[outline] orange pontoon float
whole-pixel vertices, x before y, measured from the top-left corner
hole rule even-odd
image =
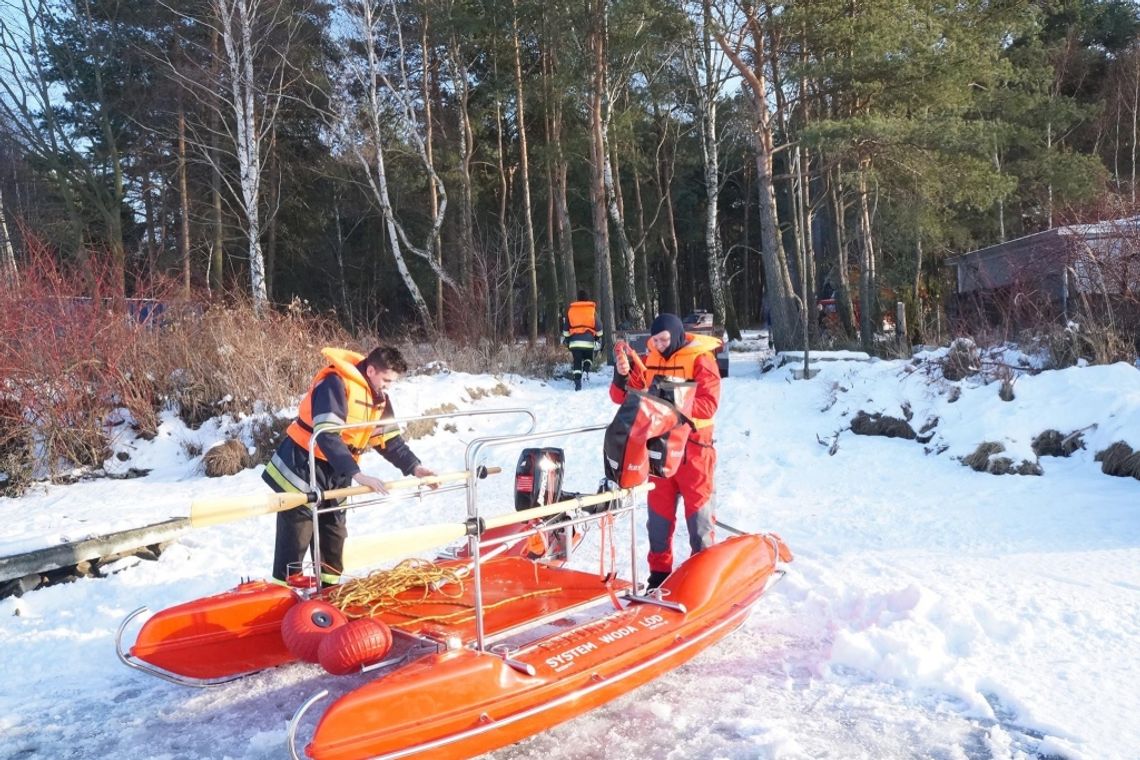
[[[361,601],[369,579],[386,577],[384,570],[330,589],[290,588],[264,582],[246,582],[227,592],[179,605],[155,614],[144,623],[128,652],[121,644],[126,626],[146,608],[132,613],[119,627],[116,644],[121,660],[132,667],[181,684],[212,685],[297,661],[296,629],[288,628],[302,617],[306,635],[367,619],[366,635],[384,646],[371,651],[345,630],[321,648],[337,662],[332,672],[367,673],[371,680],[338,696],[318,718],[302,751],[298,741],[309,715],[331,690],[320,690],[299,707],[288,724],[288,746],[291,757],[331,760],[470,757],[505,746],[599,706],[681,665],[740,626],[763,593],[784,574],[779,564],[792,560],[790,551],[775,534],[739,534],[685,560],[658,589],[645,593],[638,582],[634,495],[649,489],[647,484],[561,498],[504,515],[480,516],[475,497],[479,455],[487,447],[603,429],[593,427],[474,440],[467,450],[467,520],[399,531],[366,544],[378,558],[408,555],[466,536],[466,548],[430,564],[434,580],[390,593],[380,602]],[[567,560],[575,531],[601,524],[609,537],[615,518],[630,517],[629,579],[572,568]],[[532,535],[565,534],[560,553],[534,558]],[[332,615],[303,615],[302,603],[326,609],[328,603],[341,609]],[[614,547],[603,540],[601,550],[612,559]],[[344,648],[328,653],[329,644]]]

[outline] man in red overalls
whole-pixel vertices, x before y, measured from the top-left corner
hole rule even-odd
[[[683,497],[686,521],[692,552],[697,553],[714,542],[714,478],[716,455],[713,445],[713,417],[719,404],[720,376],[713,352],[721,343],[717,338],[686,333],[679,317],[666,313],[658,316],[651,325],[644,373],[636,370],[632,375],[628,356],[623,351],[616,354],[614,379],[610,389],[611,400],[620,404],[625,400],[627,390],[653,391],[656,380],[679,380],[696,382],[691,418],[695,428],[689,435],[682,463],[671,478],[650,477],[655,486],[648,496],[649,577],[648,588],[657,588],[673,570],[672,540],[675,529],[678,496]]]

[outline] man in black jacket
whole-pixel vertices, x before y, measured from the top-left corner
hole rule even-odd
[[[436,474],[422,464],[403,439],[398,426],[384,421],[396,418],[387,390],[408,367],[398,349],[380,346],[365,356],[344,349],[326,348],[321,352],[330,362],[315,377],[283,439],[261,476],[276,492],[309,492],[313,486],[322,491],[345,487],[354,482],[385,494],[383,480],[361,472],[358,462],[362,452],[372,447],[405,475],[424,477]],[[306,551],[312,548],[313,520],[310,507],[305,505],[278,513],[273,574],[275,580],[285,584],[289,575],[300,571]],[[337,583],[343,570],[343,548],[347,533],[345,511],[341,509],[319,515],[321,558],[320,579],[323,584]],[[316,480],[311,485],[309,448],[312,436],[316,437],[314,470]],[[335,508],[339,502],[325,499],[316,506],[321,510]],[[357,427],[335,430],[329,428],[348,424]]]

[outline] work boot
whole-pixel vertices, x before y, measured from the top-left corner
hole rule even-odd
[[[649,591],[658,588],[664,581],[668,577],[670,573],[661,571],[651,571],[648,578],[646,590]]]
[[[574,375],[574,385],[576,391],[580,391],[582,386],[582,380],[581,375]]]

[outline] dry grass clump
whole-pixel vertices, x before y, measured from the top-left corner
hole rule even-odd
[[[181,418],[191,427],[224,413],[247,413],[260,410],[261,404],[270,409],[292,406],[325,361],[319,351],[325,346],[335,346],[364,350],[331,317],[313,314],[294,308],[257,316],[248,302],[222,306],[211,306],[196,320],[180,324],[179,329],[159,336],[164,349],[158,373],[167,380],[166,396],[177,407]]]
[[[1037,456],[1069,457],[1076,451],[1085,447],[1081,430],[1067,435],[1053,429],[1047,429],[1035,437],[1031,443],[1031,447]]]
[[[489,388],[481,387],[466,387],[465,390],[472,401],[476,401],[491,396],[509,397],[511,394],[511,389],[500,380],[495,385]]]
[[[962,463],[977,472],[986,472],[996,475],[1010,474],[1042,476],[1043,470],[1038,463],[1025,460],[1018,464],[1008,457],[996,457],[992,455],[1003,452],[1005,448],[1003,444],[996,442],[982,442],[973,453],[961,458]]]
[[[1105,450],[1098,452],[1095,456],[1095,461],[1102,462],[1102,473],[1120,477],[1132,477],[1140,480],[1140,451],[1134,451],[1125,441],[1119,441],[1112,444]]]
[[[1120,361],[1132,362],[1137,356],[1136,336],[1127,330],[1111,327],[1106,327],[1087,322],[1083,327],[1072,323],[1064,327],[1052,325],[1037,331],[1023,342],[1038,347],[1047,357],[1046,367],[1053,369],[1061,369],[1077,365],[1082,360],[1092,364],[1108,364]]]
[[[409,440],[420,439],[434,434],[438,426],[438,419],[420,419],[406,423],[402,435]],[[458,407],[450,403],[444,403],[443,405],[425,410],[422,415],[426,416],[439,415],[451,413],[458,411]]]
[[[860,410],[851,421],[851,429],[853,433],[861,435],[870,435],[913,440],[918,436],[907,421],[878,413],[867,413]]]
[[[476,374],[512,374],[549,379],[554,376],[557,366],[570,360],[569,351],[558,344],[550,344],[541,341],[533,346],[523,343],[496,344],[486,339],[464,343],[460,343],[447,338],[440,338],[428,344],[406,344],[399,347],[411,367],[422,368],[410,370],[414,372],[436,372],[446,370]]]
[[[203,462],[205,473],[208,477],[218,477],[232,475],[253,466],[253,461],[245,445],[235,439],[229,439],[224,442],[210,448],[203,457]]]

